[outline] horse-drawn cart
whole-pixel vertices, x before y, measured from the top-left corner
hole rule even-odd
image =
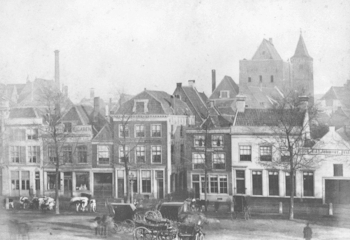
[[[117,232],[121,231],[128,232],[132,232],[135,228],[135,222],[132,220],[136,211],[136,208],[134,204],[126,203],[108,203],[107,208],[108,206],[109,214],[113,216],[114,226],[114,231]]]

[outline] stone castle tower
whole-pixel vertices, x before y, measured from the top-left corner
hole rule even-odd
[[[290,62],[283,61],[273,44],[272,39],[268,40],[264,39],[251,60],[244,59],[239,62],[239,80],[240,92],[243,91],[249,86],[262,87],[277,87],[282,91],[286,91],[291,88],[295,89],[312,98],[314,97],[313,74],[313,60],[308,53],[302,35],[300,36],[295,53]]]

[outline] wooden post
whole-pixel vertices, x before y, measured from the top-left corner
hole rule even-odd
[[[329,203],[329,215],[332,216],[333,216],[333,204],[331,203]]]
[[[283,203],[281,202],[279,202],[279,214],[283,214]]]

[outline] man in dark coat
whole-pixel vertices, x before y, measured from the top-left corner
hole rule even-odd
[[[309,223],[307,223],[306,228],[305,226],[303,231],[304,235],[304,239],[309,240],[311,240],[312,236],[312,230],[309,226]]]

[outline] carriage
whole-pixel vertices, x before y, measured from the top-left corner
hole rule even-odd
[[[233,199],[234,210],[231,214],[231,218],[233,219],[237,219],[238,216],[244,216],[242,217],[246,220],[249,220],[251,216],[250,214],[249,201],[248,197],[244,196],[234,196]]]
[[[108,210],[110,215],[113,216],[114,226],[113,231],[118,232],[122,231],[131,233],[134,230],[135,226],[135,222],[133,221],[136,210],[136,208],[134,204],[126,203],[109,203],[107,204]]]

